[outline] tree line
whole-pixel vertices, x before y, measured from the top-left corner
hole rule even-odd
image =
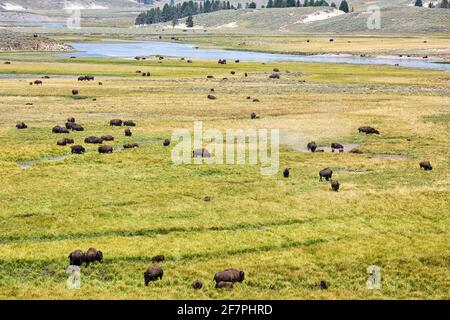
[[[450,8],[449,0],[442,0],[436,4],[432,1],[431,0],[428,4],[428,8],[446,8],[446,9]],[[416,0],[415,2],[415,6],[419,7],[423,7],[423,3],[422,0]]]

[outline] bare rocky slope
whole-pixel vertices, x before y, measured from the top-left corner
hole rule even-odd
[[[68,51],[72,49],[71,46],[55,40],[40,36],[35,37],[31,35],[27,35],[19,33],[2,30],[0,28],[0,51],[64,51]]]

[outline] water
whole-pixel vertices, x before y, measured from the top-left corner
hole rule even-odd
[[[347,56],[317,55],[298,55],[254,52],[248,51],[239,51],[215,49],[195,49],[196,45],[154,41],[108,41],[110,42],[92,43],[69,43],[79,52],[62,54],[65,56],[95,57],[132,58],[136,56],[151,56],[158,55],[176,57],[207,59],[225,59],[231,62],[235,60],[259,62],[290,61],[304,62],[339,63],[377,65],[398,65],[404,67],[408,67],[432,69],[450,70],[450,64],[434,62],[428,59],[394,58]]]

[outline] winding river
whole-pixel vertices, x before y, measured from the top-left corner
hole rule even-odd
[[[221,59],[260,62],[288,61],[305,62],[332,63],[341,63],[374,65],[395,65],[407,67],[431,69],[450,70],[450,64],[442,63],[428,59],[389,57],[371,57],[349,56],[325,55],[303,55],[285,54],[244,51],[199,48],[195,45],[156,41],[104,41],[106,42],[88,43],[70,43],[77,52],[63,54],[66,56],[89,57],[130,58],[137,56],[149,56],[158,55],[176,57],[207,59]]]

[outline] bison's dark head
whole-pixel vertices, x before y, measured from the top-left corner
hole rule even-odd
[[[148,285],[151,280],[151,276],[149,272],[144,272],[144,276],[145,286],[149,286]]]
[[[102,251],[97,251],[95,259],[96,259],[96,261],[102,262],[103,256],[103,255]]]
[[[240,271],[239,278],[239,282],[243,282],[245,275],[246,274],[242,271]]]

